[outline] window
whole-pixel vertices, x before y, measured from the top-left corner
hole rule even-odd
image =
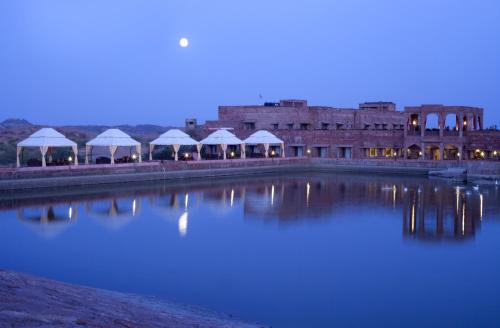
[[[279,128],[279,124],[278,123],[274,123],[273,125],[272,123],[272,127],[275,131],[276,130]]]
[[[343,124],[341,123],[336,123],[336,129],[338,130],[343,129]]]
[[[300,126],[300,130],[308,130],[309,128],[309,124],[307,123],[301,123]]]
[[[384,148],[383,153],[385,157],[391,157],[392,155],[392,149],[390,148]]]
[[[294,126],[294,124],[293,123],[289,123],[287,124],[288,130],[292,130]]]
[[[324,130],[328,130],[329,126],[329,124],[327,123],[322,123],[321,125],[321,129]]]
[[[245,122],[244,125],[244,129],[247,130],[255,130],[255,123],[253,122]]]
[[[377,149],[375,148],[370,148],[369,151],[369,157],[377,157],[378,155]]]

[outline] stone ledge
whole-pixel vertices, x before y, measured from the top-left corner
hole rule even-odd
[[[173,328],[190,327],[238,327],[247,328],[264,326],[241,322],[226,315],[191,306],[177,304],[156,299],[67,284],[61,282],[10,271],[0,270],[0,326],[5,327],[110,327],[169,327]]]

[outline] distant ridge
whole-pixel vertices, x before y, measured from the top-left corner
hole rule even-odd
[[[0,127],[1,126],[5,128],[9,128],[24,127],[32,126],[32,124],[28,121],[24,119],[13,118],[9,118],[0,123]]]

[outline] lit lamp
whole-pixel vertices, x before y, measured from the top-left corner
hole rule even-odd
[[[72,156],[69,156],[68,159],[69,162],[72,162],[73,160]]]
[[[494,156],[497,156],[497,152],[496,149],[493,153]]]
[[[461,156],[460,152],[458,152],[457,155],[459,158]]]
[[[422,151],[419,151],[419,155],[422,156]]]
[[[132,154],[132,159],[135,160],[137,159],[137,155],[135,154],[136,153]]]
[[[230,151],[232,152],[230,153],[231,157],[235,157],[235,152],[234,151]]]
[[[307,154],[311,154],[311,149],[307,149]]]
[[[485,156],[485,152],[483,151],[482,150],[480,154],[482,155],[480,156],[484,158]]]
[[[417,120],[413,120],[412,124],[415,126],[417,125]]]
[[[394,156],[397,156],[397,152],[394,152]]]
[[[275,153],[276,155],[274,148],[271,152],[271,156],[275,156]]]

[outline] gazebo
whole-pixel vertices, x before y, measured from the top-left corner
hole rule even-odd
[[[219,145],[223,152],[223,159],[226,160],[227,158],[226,153],[228,145],[239,145],[241,150],[241,158],[245,158],[245,145],[243,141],[238,138],[233,134],[225,129],[219,129],[212,133],[200,142],[201,144],[206,145]]]
[[[171,129],[161,135],[156,139],[150,142],[149,151],[149,160],[152,160],[152,153],[155,145],[172,146],[173,148],[175,161],[179,160],[178,159],[178,152],[181,146],[191,146],[196,145],[198,156],[198,160],[200,160],[201,143],[191,138],[188,134],[178,129]]]
[[[281,149],[281,156],[285,158],[284,142],[273,134],[265,130],[259,130],[254,133],[244,140],[245,145],[263,145],[265,152],[265,156],[267,159],[270,145],[279,145]]]
[[[17,159],[16,166],[20,168],[20,155],[23,147],[39,147],[40,151],[42,155],[42,167],[46,167],[46,160],[45,156],[50,149],[54,147],[71,147],[73,151],[75,157],[74,162],[75,165],[78,165],[78,160],[77,155],[78,151],[76,143],[68,139],[63,135],[52,128],[42,128],[30,136],[26,139],[22,141],[17,144]]]
[[[138,154],[138,158],[139,162],[142,162],[141,153],[141,144],[122,131],[118,129],[109,129],[98,135],[96,138],[95,138],[86,143],[86,156],[85,160],[87,165],[89,162],[88,154],[94,146],[109,147],[111,158],[111,164],[115,163],[114,157],[117,149],[119,146],[128,147],[135,147]]]

